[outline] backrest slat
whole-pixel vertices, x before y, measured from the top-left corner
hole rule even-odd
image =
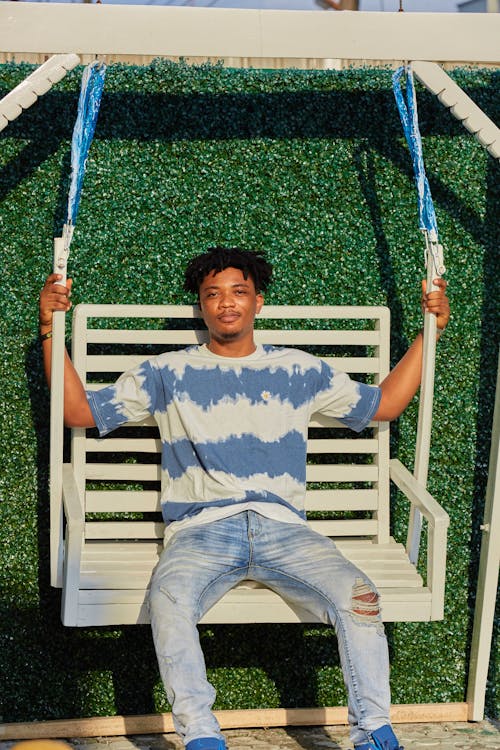
[[[87,490],[86,497],[86,509],[88,513],[130,513],[137,512],[148,513],[160,511],[160,491],[106,490]],[[363,490],[355,489],[330,489],[326,490],[306,490],[305,504],[307,511],[327,511],[338,512],[347,511],[376,510],[378,506],[378,492],[374,489]]]
[[[92,438],[86,440],[86,452],[113,453],[125,452],[142,453],[159,453],[161,449],[161,442],[159,437],[141,438],[134,439],[133,446],[128,438],[110,438],[105,440]],[[374,439],[346,439],[308,439],[307,444],[307,452],[311,454],[318,453],[351,453],[355,454],[378,453],[378,441]]]
[[[91,480],[111,480],[132,482],[136,481],[153,482],[161,480],[161,466],[157,464],[122,463],[124,464],[86,463],[86,479]],[[315,482],[341,481],[348,482],[365,482],[378,481],[378,467],[374,464],[365,465],[359,464],[323,464],[319,465],[308,464],[306,470],[306,482]]]
[[[160,491],[148,490],[150,491],[116,490],[87,490],[86,495],[86,509],[88,513],[122,513],[141,512],[145,513],[160,512]]]
[[[88,343],[112,344],[129,344],[174,345],[182,347],[207,341],[206,332],[189,329],[178,329],[170,331],[154,329],[148,330],[134,329],[121,330],[115,329],[88,329]],[[293,330],[255,329],[255,340],[262,344],[277,344],[281,346],[331,345],[331,332],[327,330],[301,329]],[[378,345],[380,337],[377,330],[336,330],[336,345],[361,346]]]

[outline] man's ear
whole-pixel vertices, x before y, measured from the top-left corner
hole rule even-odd
[[[261,310],[264,304],[264,297],[262,293],[258,293],[256,297],[256,313],[258,314]]]

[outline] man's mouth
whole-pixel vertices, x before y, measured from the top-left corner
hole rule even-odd
[[[224,323],[230,323],[236,321],[239,317],[240,316],[236,313],[224,313],[218,317],[218,320]]]

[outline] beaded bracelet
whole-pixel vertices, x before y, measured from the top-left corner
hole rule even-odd
[[[52,330],[49,331],[43,334],[40,334],[40,339],[42,342],[51,338],[52,338],[53,335]]]

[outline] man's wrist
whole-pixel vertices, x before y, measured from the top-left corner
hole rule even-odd
[[[49,323],[44,323],[40,321],[39,324],[39,336],[41,341],[45,341],[52,337],[52,321],[48,322]]]

